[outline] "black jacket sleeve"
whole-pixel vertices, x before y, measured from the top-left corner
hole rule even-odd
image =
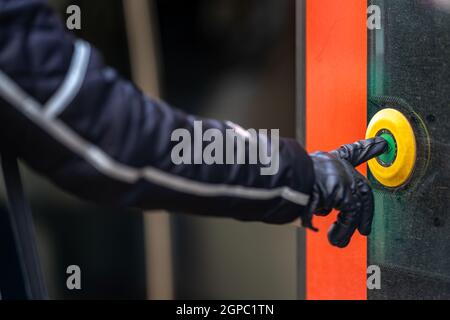
[[[146,209],[165,209],[202,214],[233,217],[244,221],[260,221],[279,224],[291,222],[300,217],[305,217],[305,207],[308,203],[314,178],[311,159],[295,140],[280,139],[278,169],[267,176],[260,171],[270,165],[248,163],[251,143],[260,140],[259,145],[270,149],[275,139],[261,135],[255,140],[248,137],[248,133],[228,123],[191,116],[144,95],[131,83],[123,79],[111,68],[105,66],[99,54],[88,44],[73,37],[44,2],[39,0],[0,0],[0,130],[2,146],[11,149],[30,166],[62,188],[84,199],[110,205]],[[246,164],[221,164],[220,159],[209,165],[200,158],[197,162],[177,164],[172,155],[179,144],[175,133],[188,134],[193,140],[200,127],[203,133],[208,132],[219,140],[216,133],[222,133],[223,147],[215,150],[226,152],[226,141],[231,132],[242,138],[247,136],[245,146]],[[202,142],[204,148],[211,142]],[[236,142],[233,151],[239,151]]]

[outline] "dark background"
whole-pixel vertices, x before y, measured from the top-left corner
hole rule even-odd
[[[294,0],[193,0],[187,1],[161,0],[151,2],[155,9],[157,37],[159,41],[160,75],[163,99],[177,107],[194,114],[237,122],[246,127],[259,128],[280,128],[283,135],[293,137],[295,133],[295,71]],[[31,200],[37,226],[39,250],[51,298],[62,299],[146,299],[146,271],[152,266],[145,263],[143,215],[135,212],[127,212],[83,203],[57,190],[43,179],[24,168],[26,190]],[[174,266],[175,298],[233,299],[295,299],[297,295],[297,252],[295,227],[275,227],[258,224],[245,224],[225,219],[216,219],[173,214],[171,218]],[[116,0],[75,1],[53,0],[52,4],[65,21],[65,8],[71,4],[79,5],[82,13],[82,28],[77,35],[89,41],[102,52],[108,64],[116,68],[125,78],[132,79],[122,1]],[[73,264],[80,265],[82,272],[82,291],[70,291],[66,289],[66,267]]]

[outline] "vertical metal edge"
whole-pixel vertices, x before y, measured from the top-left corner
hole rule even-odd
[[[296,95],[296,138],[303,146],[306,141],[306,85],[306,52],[305,48],[306,40],[306,0],[296,0],[295,6],[296,16],[295,22],[296,28],[295,32],[296,68],[296,77],[295,81]],[[306,298],[306,233],[303,228],[299,228],[297,232],[297,299],[302,300]]]
[[[0,228],[2,241],[1,248],[2,257],[8,261],[0,266],[1,274],[0,288],[1,292],[0,299],[13,300],[48,300],[48,294],[43,272],[40,261],[36,240],[36,235],[31,208],[25,195],[17,160],[15,156],[3,150],[0,159],[0,166],[3,171],[3,176],[7,199],[7,212],[2,213],[0,220],[2,224]]]

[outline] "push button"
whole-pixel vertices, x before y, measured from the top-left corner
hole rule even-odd
[[[377,158],[370,160],[368,164],[371,172],[376,180],[386,187],[395,188],[402,186],[407,183],[414,170],[416,159],[416,141],[413,129],[407,118],[399,111],[389,108],[380,111],[373,117],[369,124],[366,135],[367,138],[372,138],[378,135],[387,141],[388,145],[387,151]]]
[[[385,167],[389,167],[392,166],[396,159],[397,155],[397,144],[394,137],[391,132],[386,129],[382,131],[377,135],[386,140],[386,141],[388,145],[386,152],[381,155],[377,158],[381,165]]]

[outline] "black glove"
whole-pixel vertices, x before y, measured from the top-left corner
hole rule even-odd
[[[328,233],[328,239],[332,245],[343,248],[348,245],[357,228],[364,237],[370,235],[374,211],[374,200],[372,190],[367,179],[353,168],[385,152],[388,143],[382,138],[377,138],[365,140],[343,146],[336,150],[328,153],[318,152],[311,155],[315,172],[315,182],[309,208],[310,215],[326,216],[334,209],[339,210],[337,221],[332,225]],[[313,228],[311,223],[309,227]]]

